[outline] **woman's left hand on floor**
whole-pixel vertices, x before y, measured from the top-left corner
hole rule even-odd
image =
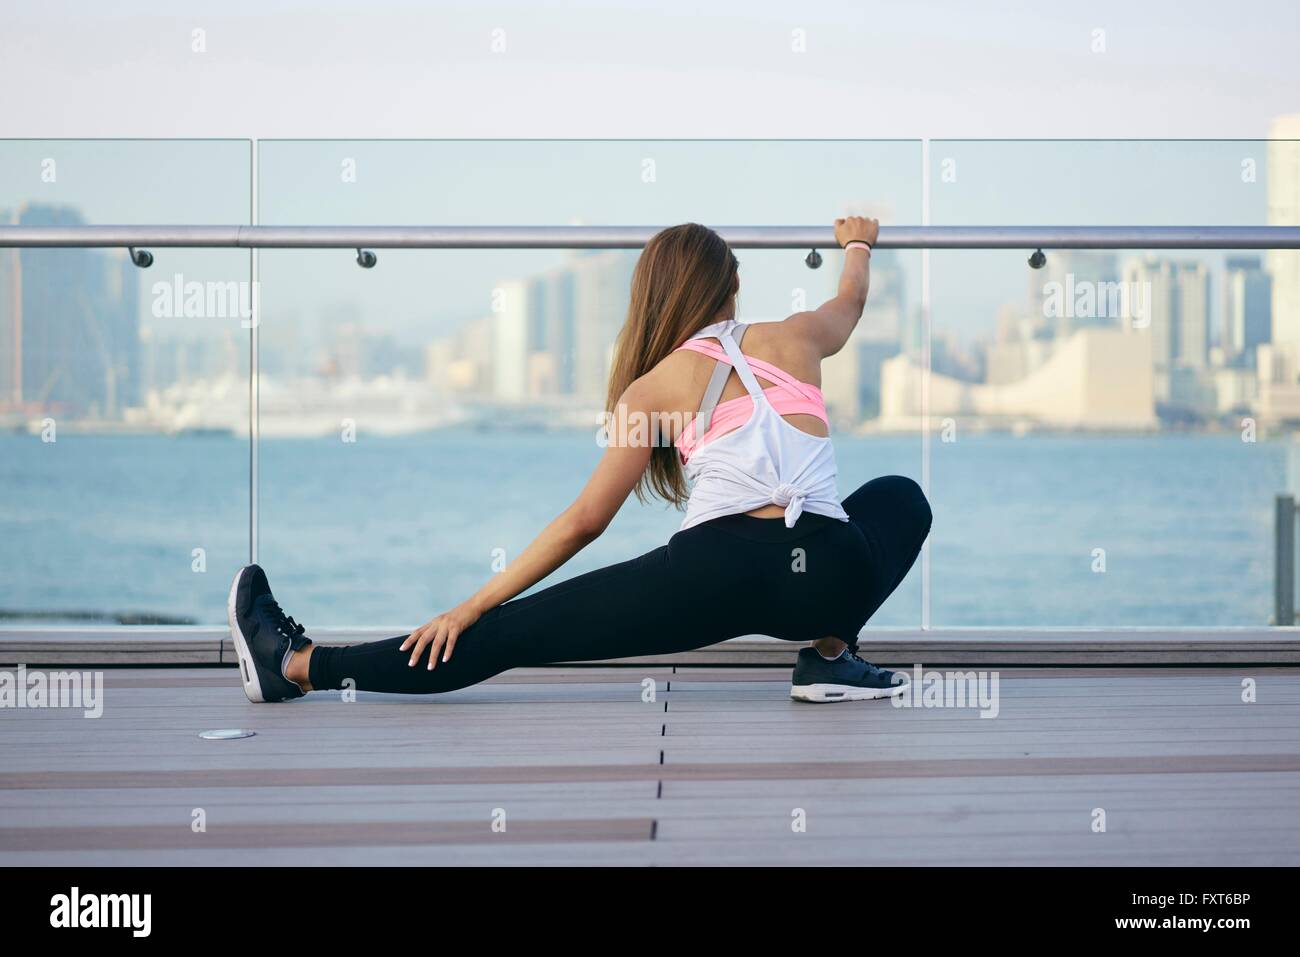
[[[439,658],[444,662],[450,659],[458,637],[480,617],[479,612],[467,601],[448,612],[436,616],[427,623],[413,630],[400,647],[401,652],[413,648],[409,664],[412,668],[417,664],[427,647],[430,652],[427,668],[433,671]]]

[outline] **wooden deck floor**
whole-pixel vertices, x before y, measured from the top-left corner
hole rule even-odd
[[[107,670],[103,717],[88,720],[73,710],[0,710],[0,865],[47,864],[860,864],[1300,864],[1300,668],[1016,669],[999,671],[999,714],[989,720],[974,709],[896,708],[881,701],[815,707],[788,699],[788,669],[651,667],[528,669],[446,696],[423,698],[363,694],[353,703],[323,692],[283,706],[254,706],[245,701],[232,669],[196,668]],[[256,737],[229,741],[200,740],[199,731],[231,727],[255,729]],[[1242,678],[1256,679],[1258,702],[1242,703]],[[1105,833],[1093,832],[1094,808],[1105,810]],[[645,678],[656,680],[655,701],[642,700]],[[191,829],[196,808],[206,816],[206,832]],[[801,808],[807,830],[792,827]]]

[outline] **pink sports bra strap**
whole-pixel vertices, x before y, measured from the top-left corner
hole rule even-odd
[[[786,391],[799,396],[810,397],[810,386],[776,366],[763,360],[747,356],[746,360],[755,375],[768,380]],[[700,353],[730,365],[731,359],[724,349],[707,340],[690,340],[677,348]]]
[[[748,328],[747,324],[731,321],[717,323],[704,329],[677,348],[696,352],[714,359],[716,364],[693,423],[693,440],[685,440],[685,433],[677,440],[684,455],[705,437],[715,423],[715,414],[721,408],[727,408],[727,424],[734,428],[733,418],[741,398],[722,403],[721,398],[733,368],[744,385],[751,403],[763,402],[773,409],[777,408],[759,383],[757,375],[774,383],[772,391],[780,408],[778,414],[811,414],[827,422],[823,395],[817,387],[804,383],[772,364],[762,360],[749,358],[741,351],[740,342]]]

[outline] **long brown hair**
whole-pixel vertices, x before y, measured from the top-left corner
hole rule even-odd
[[[650,370],[695,333],[716,320],[738,288],[738,261],[725,241],[712,230],[700,224],[686,223],[660,231],[646,244],[633,273],[628,316],[615,345],[606,409],[614,416],[619,398],[632,382]],[[653,441],[650,462],[634,490],[641,501],[657,495],[679,508],[686,500],[688,492],[677,450],[656,437]]]

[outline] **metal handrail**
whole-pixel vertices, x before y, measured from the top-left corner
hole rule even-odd
[[[324,226],[210,225],[90,225],[44,226],[0,225],[0,247],[141,247],[299,249],[336,248],[450,249],[641,248],[662,226]],[[1300,249],[1300,226],[899,226],[881,226],[877,247],[899,249]],[[835,248],[834,230],[827,226],[724,226],[715,228],[734,248],[771,249]]]

